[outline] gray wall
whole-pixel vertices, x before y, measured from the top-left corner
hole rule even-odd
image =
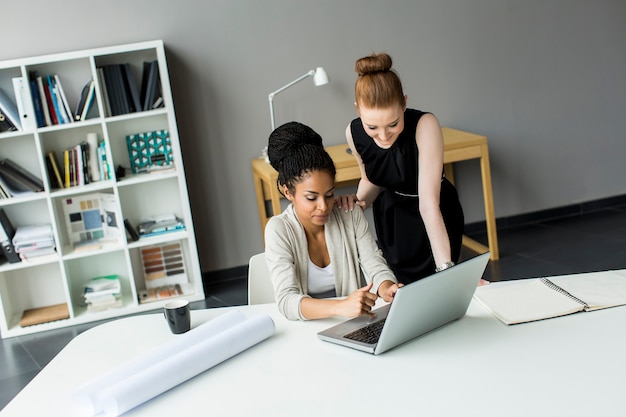
[[[375,51],[389,51],[406,88],[410,106],[435,112],[443,125],[483,134],[489,137],[496,215],[503,217],[625,194],[626,80],[626,2],[619,0],[396,0],[384,2],[377,0],[194,0],[176,2],[160,0],[58,0],[54,2],[33,0],[27,2],[3,1],[1,34],[3,45],[0,60],[156,39],[165,40],[203,271],[224,269],[246,264],[250,255],[264,250],[251,177],[250,160],[260,154],[270,130],[267,94],[315,67],[325,66],[332,83],[318,89],[308,80],[281,93],[275,100],[277,124],[298,119],[320,132],[328,145],[344,143],[343,129],[355,115],[353,106],[354,60]],[[477,161],[460,163],[457,172],[460,192],[468,223],[484,220]]]

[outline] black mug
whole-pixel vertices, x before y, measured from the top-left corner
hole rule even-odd
[[[164,307],[164,314],[172,333],[177,334],[181,334],[190,330],[190,308],[188,300],[176,300],[167,303]]]

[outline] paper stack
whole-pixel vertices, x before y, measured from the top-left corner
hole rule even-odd
[[[121,292],[121,286],[119,278],[117,275],[110,275],[108,276],[96,277],[87,282],[83,294],[89,312],[100,311],[115,307],[122,307]]]
[[[21,259],[25,260],[42,256],[56,253],[56,247],[52,231],[51,225],[30,225],[18,227],[12,240],[15,250],[19,255]]]

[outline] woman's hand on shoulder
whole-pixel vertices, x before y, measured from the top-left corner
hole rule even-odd
[[[360,206],[364,210],[366,207],[366,202],[362,201],[357,198],[356,194],[346,195],[338,196],[334,199],[338,208],[342,209],[347,212],[353,210],[355,206]]]
[[[370,292],[373,284],[371,283],[355,291],[347,297],[339,302],[337,306],[336,315],[350,318],[362,315],[364,314],[372,316],[371,311],[377,300],[377,295]]]

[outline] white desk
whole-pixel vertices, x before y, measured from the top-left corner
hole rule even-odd
[[[626,403],[623,399],[626,343],[622,325],[626,322],[626,308],[617,308],[507,327],[473,303],[466,316],[456,322],[377,357],[317,340],[316,332],[339,320],[334,319],[311,322],[289,322],[281,317],[274,305],[239,307],[249,317],[262,312],[268,312],[276,322],[276,333],[270,338],[129,412],[123,416],[179,416],[206,415],[235,416],[480,416],[607,416],[626,414]],[[73,339],[2,412],[0,416],[71,416],[73,411],[70,395],[75,386],[121,362],[172,338],[161,313],[120,319],[91,329]],[[196,325],[224,313],[227,309],[192,311],[192,323]]]

